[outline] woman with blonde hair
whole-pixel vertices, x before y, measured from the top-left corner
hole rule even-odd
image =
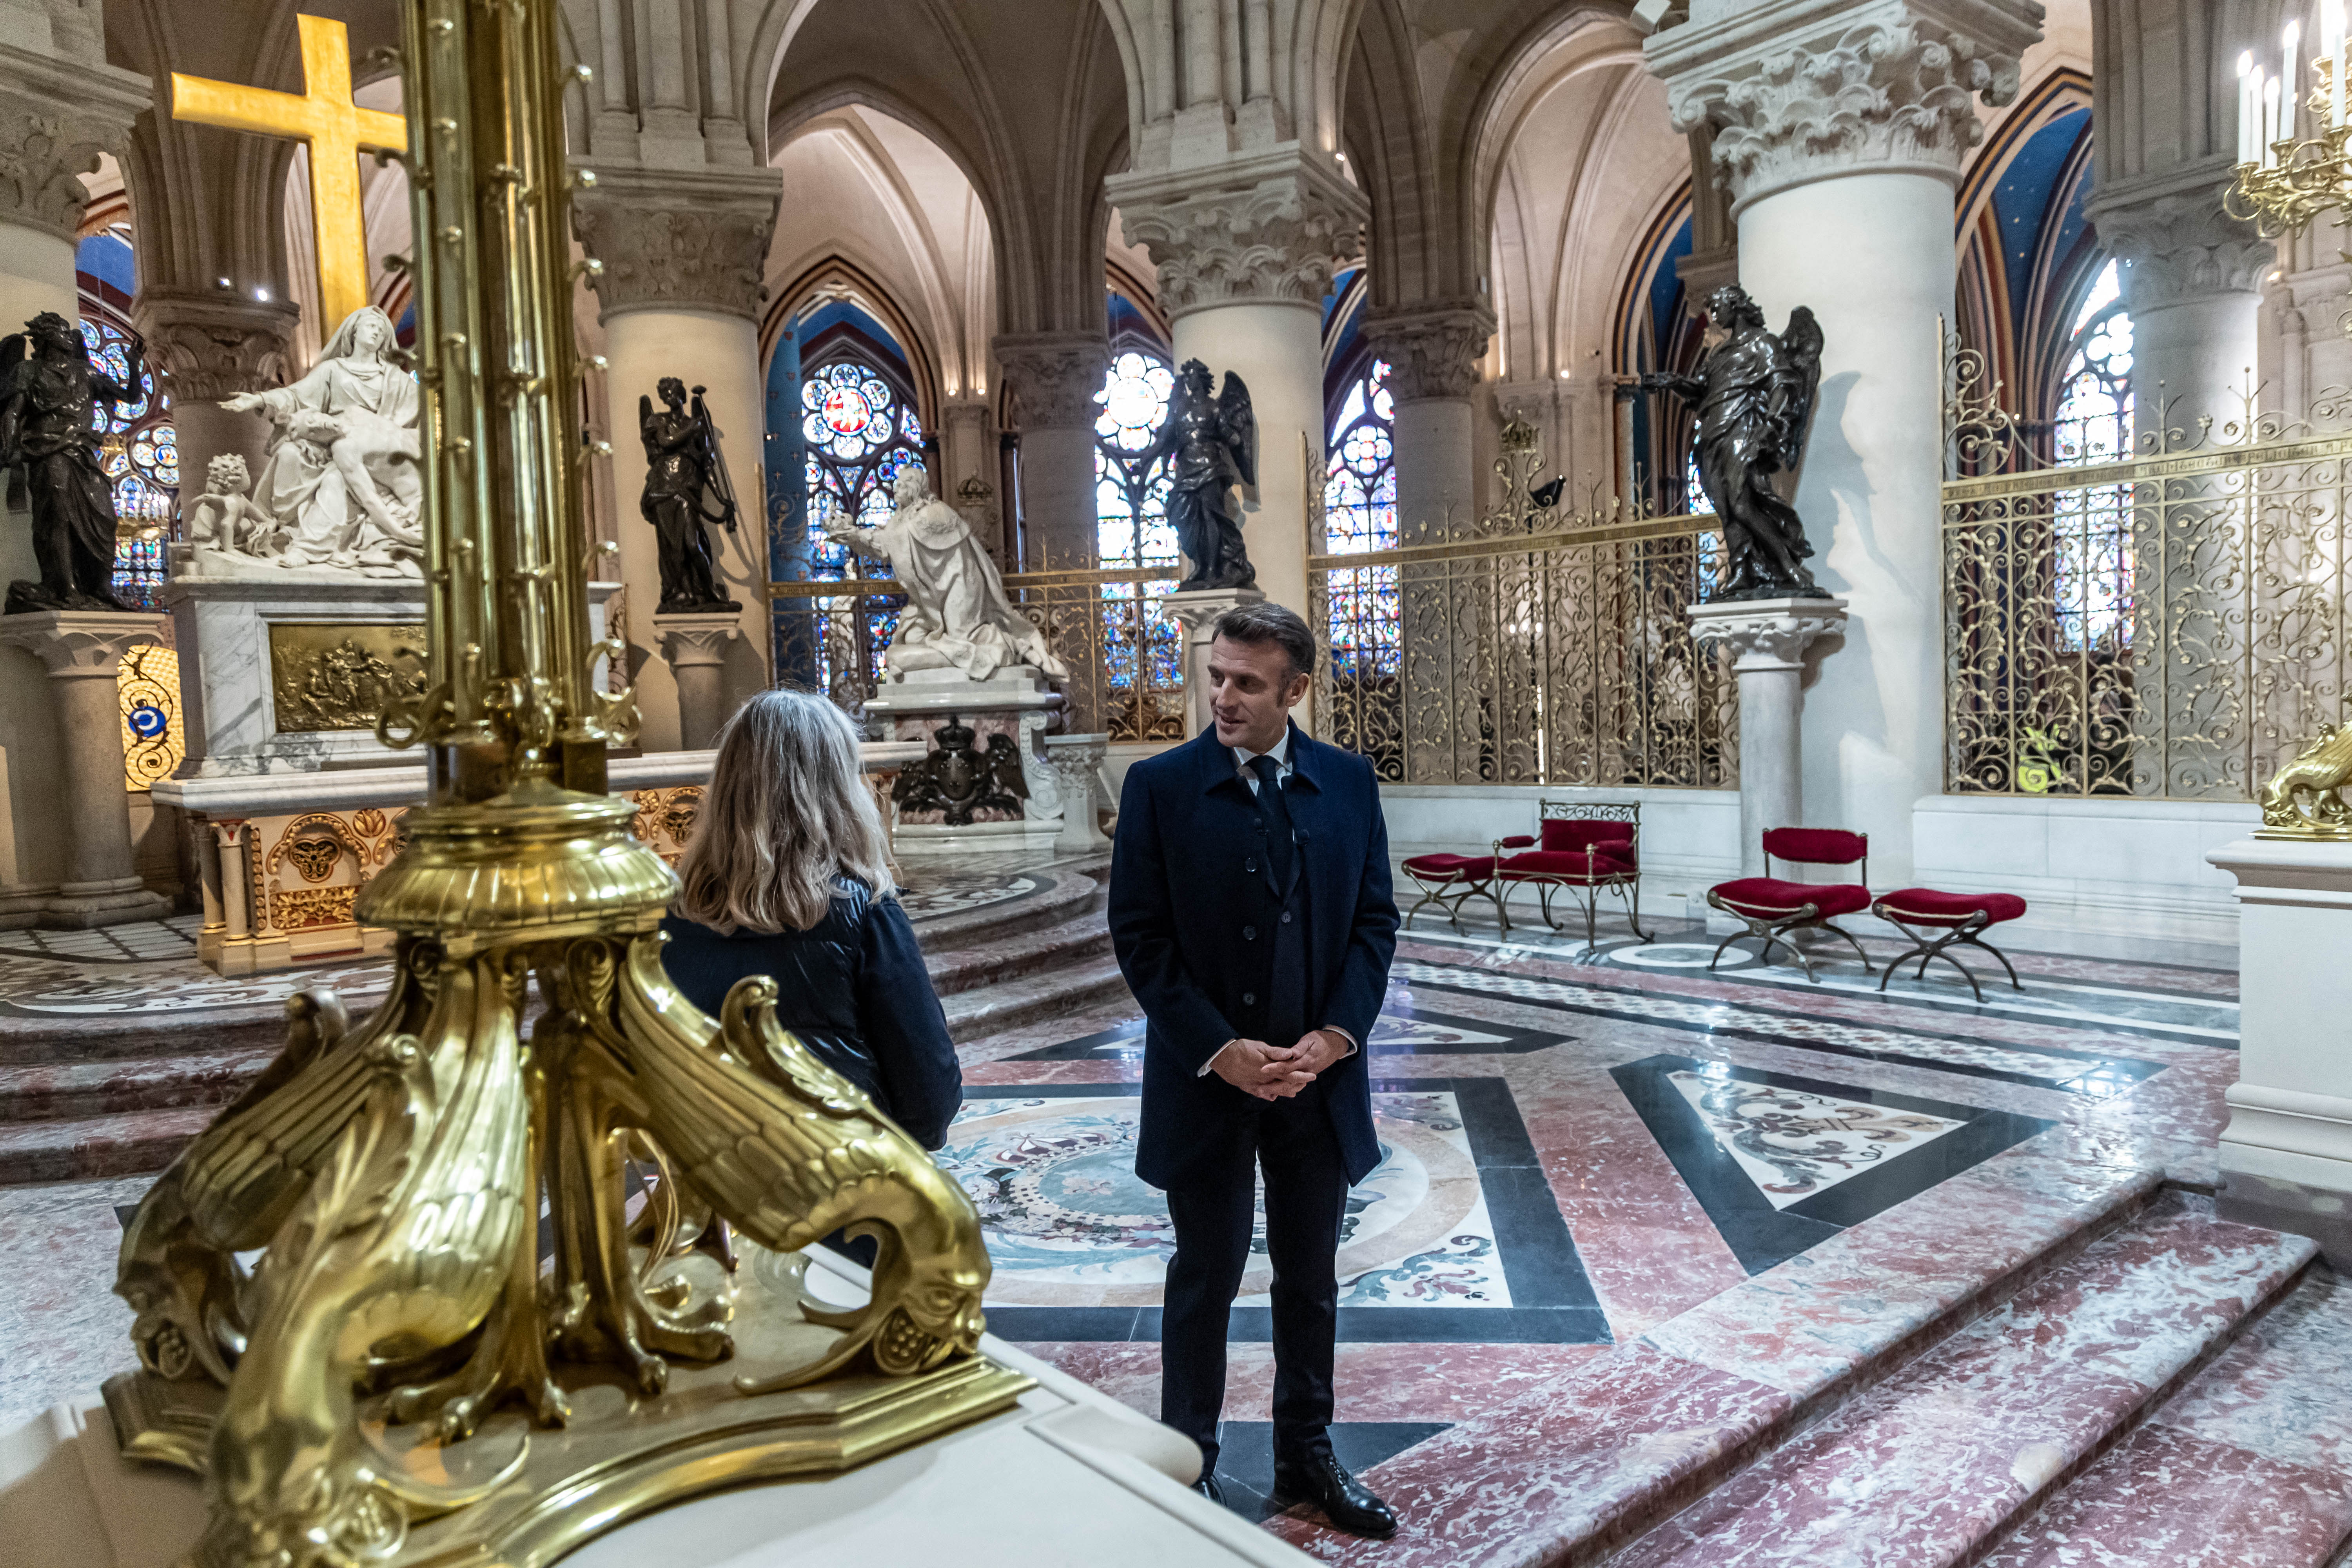
[[[764,973],[777,982],[779,1021],[929,1151],[940,1147],[961,1099],[960,1066],[911,926],[894,894],[879,811],[862,773],[856,733],[848,717],[823,696],[770,689],[751,698],[723,727],[709,786],[679,868],[683,889],[664,921],[666,969],[681,993],[714,1016],[737,980]]]

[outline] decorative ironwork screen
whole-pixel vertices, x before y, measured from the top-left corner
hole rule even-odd
[[[1424,522],[1397,549],[1310,555],[1307,564],[1313,625],[1330,655],[1318,674],[1318,733],[1372,759],[1382,779],[1416,784],[1510,784],[1727,788],[1737,786],[1737,692],[1728,653],[1696,645],[1685,613],[1713,581],[1722,550],[1720,526],[1711,516],[1633,517],[1613,509],[1569,517],[1538,506],[1528,491],[1540,463],[1531,427],[1507,425],[1497,468],[1507,484],[1505,507],[1453,538],[1434,537]]]
[[[2342,722],[2348,671],[2344,519],[2352,446],[2352,393],[2324,393],[2302,419],[2259,412],[2249,391],[2234,418],[2187,417],[2168,409],[2125,456],[2055,468],[2041,434],[2004,408],[1978,353],[1947,348],[1948,478],[1941,489],[1947,789],[1953,793],[2245,801],[2324,723]]]

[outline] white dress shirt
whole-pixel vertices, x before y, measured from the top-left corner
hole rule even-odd
[[[1230,748],[1239,775],[1255,796],[1260,792],[1261,778],[1250,763],[1259,755],[1271,755],[1276,761],[1277,784],[1285,784],[1296,771],[1289,760],[1289,729],[1286,723],[1276,745],[1265,752],[1256,752],[1240,745]],[[1353,1037],[1344,1029],[1326,1025],[1321,1030],[1337,1036],[1346,1042],[1348,1049],[1339,1060],[1354,1054],[1359,1047]],[[1209,1058],[1196,1076],[1207,1076],[1213,1070],[1215,1062],[1237,1039],[1229,1041]],[[1270,1044],[1296,1044],[1288,1043],[1266,1042]]]

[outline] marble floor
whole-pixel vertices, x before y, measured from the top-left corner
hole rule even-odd
[[[2272,1310],[2156,1422],[2098,1460],[2118,1490],[2043,1516],[2003,1548],[2017,1563],[2167,1561],[2073,1548],[2129,1515],[2131,1489],[2189,1451],[2243,1489],[2275,1472],[2336,1500],[2307,1519],[2306,1537],[2352,1526],[2352,1415],[2251,1353],[2269,1333],[2322,1378],[2352,1365],[2352,1305],[2295,1245],[2210,1219],[2223,1090],[2236,1077],[2235,974],[2147,963],[2012,952],[2023,986],[1989,973],[1982,1005],[1947,967],[1879,984],[1850,954],[1817,953],[1818,982],[1733,948],[1709,973],[1713,938],[1667,921],[1651,941],[1452,930],[1443,921],[1405,936],[1371,1052],[1382,1163],[1351,1195],[1342,1244],[1338,1448],[1404,1498],[1463,1512],[1448,1466],[1496,1463],[1498,1412],[1575,1413],[1563,1451],[1632,1429],[1656,1472],[1632,1479],[1622,1451],[1593,1479],[1592,1518],[1539,1541],[1498,1522],[1475,1543],[1401,1538],[1384,1562],[1537,1561],[1570,1529],[1610,1530],[1610,1489],[1684,1486],[1694,1453],[1721,1454],[1870,1376],[1879,1359],[1970,1298],[2000,1301],[2021,1266],[2136,1215],[2163,1234],[2203,1237],[2264,1291],[2298,1279],[2295,1310]],[[967,1102],[940,1156],[982,1210],[996,1269],[987,1300],[992,1330],[1156,1415],[1160,1289],[1171,1242],[1163,1201],[1131,1174],[1142,1026],[1125,999],[966,1045]],[[0,1428],[127,1361],[126,1314],[109,1294],[117,1208],[141,1190],[137,1179],[0,1192]],[[1265,1519],[1272,1363],[1263,1268],[1248,1275],[1233,1319],[1226,1472],[1234,1506]],[[2063,1291],[2020,1323],[2129,1317],[2145,1285],[2126,1268],[2093,1310]],[[1644,1562],[1846,1561],[1717,1551],[1706,1536],[1643,1540]],[[1356,1560],[1346,1541],[1293,1517],[1270,1525],[1328,1561]],[[931,896],[954,908],[1022,894],[1003,877],[986,888],[941,882]]]

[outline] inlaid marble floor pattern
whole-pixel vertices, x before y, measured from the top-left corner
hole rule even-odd
[[[1409,933],[1370,1050],[1382,1163],[1351,1196],[1340,1258],[1339,1446],[1410,1500],[1487,1483],[1422,1481],[1437,1457],[1473,1451],[1496,1466],[1497,1410],[1582,1409],[1604,1384],[1617,1415],[1578,1419],[1604,1433],[1671,1419],[1734,1434],[1858,1374],[1884,1348],[2029,1256],[2157,1201],[2191,1201],[2212,1186],[2224,1089],[2236,1078],[2234,974],[2017,953],[2023,990],[1988,983],[1982,1006],[1949,972],[1895,980],[1885,995],[1852,959],[1822,964],[1821,984],[1733,951],[1711,974],[1712,941],[1682,927],[1585,948],[1549,934]],[[987,1300],[992,1329],[1156,1415],[1160,1291],[1171,1241],[1162,1198],[1131,1173],[1142,1022],[1123,1000],[963,1047],[968,1100],[940,1157],[981,1209],[996,1269]],[[0,1194],[0,1426],[129,1362],[110,1282],[114,1212],[140,1184],[110,1181]],[[2336,1436],[2266,1367],[2205,1396],[2198,1443],[2251,1454],[2247,1476],[2287,1462],[2352,1486],[2352,1415]],[[1261,1462],[1273,1373],[1263,1265],[1249,1274],[1233,1318],[1227,1476],[1237,1509],[1267,1517]],[[2330,1297],[2294,1320],[2298,1354],[2322,1367],[2352,1364],[2352,1304]],[[1496,1526],[1478,1547],[1402,1538],[1384,1563],[1474,1563],[1552,1549]],[[1012,879],[935,889],[942,911],[1018,895]],[[1353,1561],[1351,1548],[1293,1517],[1271,1525],[1328,1561]],[[1694,1395],[1657,1384],[1663,1367],[1738,1369]],[[2153,1437],[2110,1461],[2122,1487],[2166,1458]],[[2129,1316],[2140,1279],[2123,1274],[2101,1320]],[[2080,1531],[2118,1531],[2087,1500]],[[2137,1562],[2129,1552],[2048,1561]]]

